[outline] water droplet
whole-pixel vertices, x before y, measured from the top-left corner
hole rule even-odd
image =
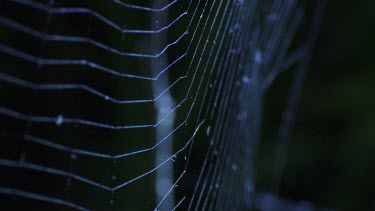
[[[206,133],[208,137],[210,134],[211,127],[210,124],[207,128]]]
[[[110,200],[110,204],[113,204],[115,202],[112,200]]]
[[[184,157],[185,160],[187,160],[186,154]]]
[[[242,121],[242,120],[246,119],[247,115],[247,112],[246,111],[242,111],[239,113],[238,114],[236,118],[238,121]]]
[[[232,165],[232,170],[235,171],[237,170],[237,165],[238,164],[234,163]]]
[[[250,82],[250,78],[246,75],[245,74],[242,78],[242,82],[246,84],[249,84]]]
[[[219,184],[217,182],[215,185],[216,190],[217,189],[219,188]]]
[[[261,63],[263,59],[262,56],[262,52],[259,50],[257,50],[255,54],[255,62],[257,63]]]
[[[109,100],[109,97],[107,96],[105,96],[105,100]]]
[[[239,29],[239,24],[237,23],[232,27],[231,27],[229,32],[230,34]]]
[[[113,182],[115,180],[117,180],[117,176],[113,175],[112,174],[112,178]]]
[[[59,126],[64,122],[63,116],[61,115],[59,115],[56,120],[56,125]]]
[[[248,184],[246,184],[245,187],[245,191],[248,192],[252,192],[253,190],[253,189],[252,185]]]

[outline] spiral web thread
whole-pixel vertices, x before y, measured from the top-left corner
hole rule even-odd
[[[82,210],[124,209],[141,210],[173,210],[177,209],[202,210],[222,210],[253,207],[253,164],[261,125],[262,99],[264,93],[280,73],[307,58],[312,47],[304,41],[291,48],[296,33],[306,17],[304,1],[294,0],[227,0],[180,0],[151,2],[142,4],[137,1],[113,0],[109,1],[29,0],[8,0],[0,3],[0,84],[1,88],[0,113],[0,157],[1,177],[0,192],[7,206],[67,207]]]

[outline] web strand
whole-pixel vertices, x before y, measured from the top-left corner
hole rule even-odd
[[[0,4],[0,28],[4,33],[4,38],[0,42],[0,60],[5,61],[0,66],[0,85],[5,91],[1,92],[0,109],[1,126],[0,131],[0,148],[5,148],[5,153],[0,155],[0,165],[8,177],[13,172],[27,171],[28,178],[21,178],[21,182],[7,179],[0,188],[0,194],[19,197],[79,210],[106,209],[120,210],[129,209],[160,209],[171,198],[176,200],[170,209],[207,210],[252,209],[251,200],[254,194],[253,161],[256,156],[262,116],[262,98],[267,89],[279,75],[309,55],[310,50],[304,43],[294,49],[293,42],[305,15],[303,2],[298,0],[243,1],[239,0],[220,1],[216,0],[173,0],[161,3],[154,8],[147,2],[113,0],[103,3],[96,1],[59,1],[9,0]],[[153,200],[153,176],[171,163],[175,166],[171,182],[158,200]],[[38,181],[45,177],[64,183],[63,190],[52,191],[53,187],[35,187],[27,183],[32,180]],[[169,143],[173,149],[151,165],[157,150]],[[164,102],[168,97],[173,98],[169,106],[161,107],[162,116],[155,117],[155,105]],[[149,40],[163,39],[158,47],[153,48]],[[165,128],[169,130],[161,136],[154,136],[156,130]],[[128,195],[143,197],[139,202],[132,201]],[[163,16],[169,17],[158,23]]]

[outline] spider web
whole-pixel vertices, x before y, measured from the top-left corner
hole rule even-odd
[[[1,129],[0,133],[1,203],[10,209],[35,207],[50,209],[72,208],[80,210],[173,210],[178,209],[207,210],[249,209],[253,207],[254,181],[253,163],[260,131],[263,94],[282,71],[307,58],[311,47],[303,42],[293,45],[294,38],[306,15],[305,2],[296,0],[278,0],[256,1],[182,0],[146,2],[113,0],[109,1],[87,0],[8,0],[0,3],[0,85],[1,94],[0,107]]]

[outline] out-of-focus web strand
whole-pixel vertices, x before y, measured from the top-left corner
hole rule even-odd
[[[239,160],[240,159],[238,154],[233,152],[238,152],[243,145],[243,144],[238,137],[237,137],[240,132],[241,129],[245,130],[244,125],[246,121],[241,121],[240,125],[236,127],[234,125],[234,130],[231,130],[233,134],[229,134],[223,139],[226,140],[230,137],[235,137],[231,140],[235,143],[236,147],[233,149],[228,149],[232,153],[228,156],[230,157],[235,161]],[[224,198],[224,193],[225,192],[221,191],[215,207],[215,209],[225,209],[229,207],[230,207],[230,203],[228,199]],[[239,176],[238,172],[236,175],[235,173],[227,163],[224,168],[221,170],[221,174],[225,177],[221,179],[224,181],[228,181],[227,178],[229,177],[234,178],[232,177],[237,177]],[[243,187],[241,187],[240,178],[236,178],[238,179],[232,180],[230,181],[234,181],[235,185],[231,184],[227,184],[229,188],[229,190],[227,189],[226,191],[235,193],[239,193],[239,189],[243,189]],[[294,30],[291,34],[291,32],[287,33],[289,37],[293,36],[293,35]],[[248,99],[243,96],[239,98],[242,99]],[[216,182],[221,183],[219,177]],[[286,43],[288,41],[281,41],[282,43]],[[245,103],[249,101],[250,100],[244,100]],[[234,116],[236,115],[232,114],[232,118],[236,117]],[[246,108],[248,105],[243,106]],[[241,92],[242,95],[245,92]],[[240,194],[238,197],[241,198]],[[226,184],[222,184],[225,186]],[[219,190],[215,190],[216,192]],[[233,119],[232,121],[229,122],[233,122]],[[227,149],[226,147],[225,150],[227,150]],[[292,28],[294,27],[289,27]]]
[[[244,121],[241,123],[244,124]],[[216,134],[215,131],[214,134]],[[225,149],[227,149],[226,146]],[[214,178],[216,177],[211,177]],[[241,99],[242,99],[242,98],[241,97]],[[245,99],[245,101],[246,101],[246,100]],[[210,167],[210,169],[211,169],[211,168]],[[209,174],[209,173],[208,172],[208,174]],[[198,202],[198,204],[199,204],[199,203]],[[218,204],[217,203],[217,205],[218,205]],[[210,208],[211,210],[211,207]]]

